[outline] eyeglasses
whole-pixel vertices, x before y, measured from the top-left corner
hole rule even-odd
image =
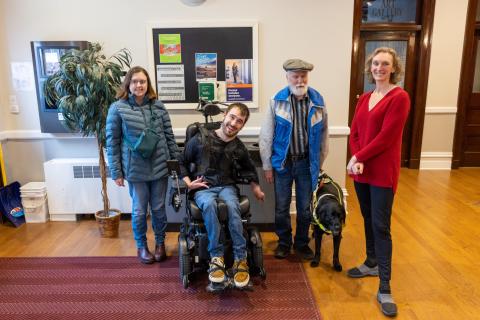
[[[135,85],[139,84],[141,85],[145,85],[147,82],[147,80],[133,80],[132,79],[131,84]]]

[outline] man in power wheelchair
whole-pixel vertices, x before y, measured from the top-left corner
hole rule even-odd
[[[241,182],[250,184],[253,194],[258,200],[263,201],[265,196],[259,185],[257,172],[245,146],[237,136],[249,117],[248,107],[241,103],[235,103],[228,106],[223,121],[215,123],[193,124],[188,127],[181,169],[183,179],[189,191],[187,209],[187,217],[179,236],[179,253],[181,274],[184,287],[188,286],[188,276],[193,270],[193,264],[204,265],[209,262],[208,275],[210,283],[206,290],[213,291],[222,290],[231,285],[241,289],[251,286],[249,268],[249,262],[264,278],[262,242],[260,235],[256,229],[247,226],[250,215],[248,198],[240,196],[237,184],[241,175]],[[231,259],[233,250],[233,266]]]

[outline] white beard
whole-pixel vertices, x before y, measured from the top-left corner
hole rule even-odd
[[[305,96],[307,94],[308,86],[299,87],[292,85],[289,86],[291,92],[296,96]]]

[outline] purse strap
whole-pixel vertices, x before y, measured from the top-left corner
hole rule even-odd
[[[148,126],[151,130],[153,127],[153,112],[152,108],[151,103],[149,103],[150,117],[150,123],[151,124],[147,125],[146,115],[145,117],[145,112],[141,106],[140,109],[140,110],[142,114],[144,121],[145,127],[147,128]]]
[[[142,114],[144,120],[145,128],[145,129],[149,128],[147,129],[153,130],[153,112],[151,103],[149,103],[150,117],[150,124],[148,127],[146,118],[145,113],[142,106],[141,108],[139,105],[139,108]],[[123,141],[124,139],[128,146],[131,150],[134,150],[134,146],[128,138],[126,133],[124,131],[123,136]],[[134,110],[134,106],[133,105],[129,103],[130,107]]]

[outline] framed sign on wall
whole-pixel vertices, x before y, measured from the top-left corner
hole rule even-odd
[[[147,32],[149,71],[159,99],[163,101],[168,109],[194,109],[197,105],[200,98],[211,101],[228,102],[243,102],[251,108],[258,108],[258,26],[256,22],[177,22],[148,23]]]

